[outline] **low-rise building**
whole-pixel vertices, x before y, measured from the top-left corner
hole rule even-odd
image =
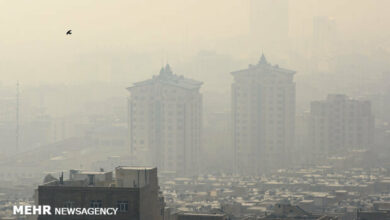
[[[127,219],[142,220],[162,220],[164,212],[164,199],[160,195],[157,174],[157,168],[143,167],[117,167],[115,170],[115,177],[113,177],[113,172],[89,172],[72,170],[70,173],[70,180],[64,181],[62,176],[59,180],[50,181],[38,187],[36,200],[38,205],[50,205],[52,210],[56,208],[118,208],[117,214],[108,218],[114,220],[123,220]],[[39,220],[82,219],[106,219],[108,216],[84,215],[65,216],[51,215],[42,215],[38,217]]]

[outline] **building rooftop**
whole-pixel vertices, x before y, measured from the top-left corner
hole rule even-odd
[[[173,74],[173,73],[168,63],[166,66],[161,68],[159,75],[155,76],[151,79],[146,80],[139,82],[133,84],[133,86],[126,88],[129,90],[134,87],[142,86],[150,84],[159,83],[163,83],[163,84],[175,86],[186,89],[199,89],[203,82],[198,81],[191,79],[183,77],[185,76],[179,75]]]
[[[157,168],[155,167],[151,167],[135,166],[118,166],[117,169],[133,170],[152,170]]]
[[[157,179],[157,172],[152,172],[157,170],[157,167],[125,166],[118,166],[115,170],[115,177],[113,171],[108,172],[102,171],[92,171],[70,170],[69,173],[69,180],[64,180],[63,172],[59,179],[55,178],[51,175],[46,175],[44,182],[41,186],[56,186],[79,187],[118,187],[137,188],[141,188],[145,186],[150,184],[150,179]]]
[[[231,72],[231,74],[235,75],[241,73],[245,73],[249,71],[256,70],[268,70],[265,72],[271,72],[287,74],[293,74],[297,73],[295,71],[279,67],[278,65],[270,65],[272,64],[268,62],[264,54],[263,53],[258,63],[255,65],[250,64],[249,67],[249,68]]]

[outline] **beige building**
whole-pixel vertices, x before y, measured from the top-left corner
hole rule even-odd
[[[328,95],[327,99],[323,101],[315,101],[311,103],[310,122],[310,133],[311,141],[310,143],[313,147],[313,153],[331,155],[336,153],[354,149],[368,149],[371,145],[373,141],[374,127],[374,117],[371,111],[371,103],[368,101],[363,101],[351,99],[344,95]]]
[[[128,106],[130,141],[130,148],[135,162],[157,167],[163,171],[174,171],[180,174],[190,174],[198,172],[198,163],[201,144],[202,100],[202,96],[199,92],[202,82],[197,81],[173,74],[169,65],[161,69],[160,74],[148,80],[136,83],[127,89],[130,93],[128,102]]]
[[[277,65],[273,65],[269,64],[263,54],[258,64],[254,65],[249,65],[248,69],[241,70],[233,72],[234,82],[232,86],[232,94],[233,138],[236,171],[240,173],[258,173],[273,168],[283,167],[289,163],[291,150],[293,146],[294,140],[295,102],[295,84],[293,81],[294,71],[281,68]]]

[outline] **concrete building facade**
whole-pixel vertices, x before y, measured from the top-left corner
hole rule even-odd
[[[148,165],[156,166],[163,171],[174,171],[179,174],[183,175],[197,173],[199,165],[199,157],[201,145],[202,117],[202,96],[199,92],[202,82],[197,81],[173,74],[169,65],[166,65],[166,67],[162,68],[159,75],[155,76],[151,79],[136,83],[132,86],[127,88],[130,93],[128,104],[130,147],[134,160],[140,163],[145,163]]]
[[[374,126],[374,117],[371,111],[371,103],[368,101],[353,100],[345,95],[332,94],[334,95],[328,95],[327,99],[323,101],[315,101],[311,103],[310,120],[310,143],[313,148],[312,152],[316,154],[329,155],[350,150],[359,149],[367,149],[373,144]]]
[[[263,54],[258,64],[254,65],[250,65],[248,69],[231,72],[234,78],[234,82],[232,86],[232,105],[233,139],[236,172],[243,173],[257,173],[266,171],[272,168],[283,167],[288,164],[291,158],[289,157],[294,143],[295,103],[295,84],[293,80],[294,71],[281,68],[277,65],[273,65],[269,64]]]
[[[49,181],[38,187],[36,196],[36,205],[50,205],[53,211],[56,208],[118,208],[118,214],[109,216],[99,215],[42,215],[38,216],[38,220],[83,219],[104,219],[123,220],[127,219],[142,220],[162,220],[164,215],[164,198],[160,195],[157,174],[157,168],[139,167],[116,167],[114,179],[111,172],[78,172],[73,169],[70,173],[70,179],[66,181],[60,180]]]

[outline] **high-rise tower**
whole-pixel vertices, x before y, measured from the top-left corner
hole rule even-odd
[[[165,171],[175,171],[179,174],[192,174],[198,171],[200,149],[201,145],[202,100],[202,96],[199,92],[202,82],[197,81],[173,74],[169,65],[161,69],[160,74],[150,79],[136,83],[132,86],[126,89],[130,92],[128,109],[129,119],[130,148],[133,155],[140,161],[144,162],[148,165],[158,166],[159,169]]]
[[[289,156],[293,146],[294,140],[295,100],[295,84],[293,81],[294,71],[281,68],[277,65],[273,65],[269,64],[263,54],[257,65],[249,65],[248,69],[231,72],[234,78],[234,82],[232,86],[232,104],[233,138],[236,171],[240,173],[255,174],[274,168],[284,167],[291,161]]]

